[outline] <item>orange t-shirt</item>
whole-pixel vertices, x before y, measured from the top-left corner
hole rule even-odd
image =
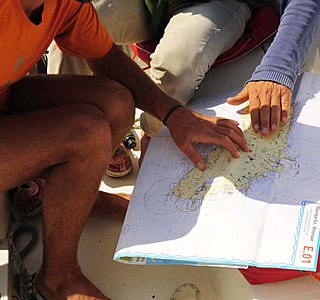
[[[33,24],[28,18],[22,8],[20,0],[1,0],[0,7],[0,43],[1,47],[0,64],[0,111],[4,108],[4,103],[9,86],[23,77],[37,62],[53,40],[54,38],[58,45],[64,52],[89,59],[96,59],[105,55],[112,48],[112,41],[102,24],[100,23],[94,8],[91,4],[82,4],[73,0],[46,0],[42,14],[42,22],[38,25]]]

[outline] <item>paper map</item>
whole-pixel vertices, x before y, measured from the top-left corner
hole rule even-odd
[[[282,126],[280,131],[266,138],[252,131],[247,106],[236,107],[226,104],[225,99],[236,92],[209,99],[200,99],[189,108],[210,115],[217,115],[237,120],[245,135],[250,149],[248,153],[242,152],[240,159],[234,159],[227,150],[220,147],[202,145],[198,148],[206,159],[208,168],[204,171],[200,171],[180,152],[171,139],[168,130],[164,130],[152,140],[139,174],[114,258],[119,261],[140,264],[177,264],[218,265],[234,267],[258,266],[308,270],[315,270],[319,250],[320,204],[320,106],[320,76],[307,73],[302,77],[297,94],[294,98],[290,123]]]

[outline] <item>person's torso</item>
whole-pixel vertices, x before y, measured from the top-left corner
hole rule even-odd
[[[44,5],[41,24],[37,25],[33,24],[28,18],[23,9],[19,0],[2,0],[0,7],[0,45],[2,45],[0,60],[1,71],[0,74],[0,91],[6,87],[17,81],[26,74],[39,59],[46,50],[53,39],[58,32],[61,25],[61,21],[64,17],[63,4],[64,0],[47,0]]]

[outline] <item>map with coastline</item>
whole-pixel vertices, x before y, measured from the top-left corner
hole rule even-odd
[[[284,172],[288,172],[292,169],[298,173],[299,164],[294,166],[296,153],[288,151],[289,143],[291,144],[290,131],[290,126],[297,117],[297,113],[300,109],[298,104],[292,108],[291,119],[288,123],[280,125],[280,130],[266,137],[258,133],[254,132],[251,126],[249,108],[250,107],[246,106],[236,112],[240,127],[243,131],[247,142],[250,148],[250,152],[241,152],[241,157],[238,159],[233,158],[227,149],[222,147],[201,145],[199,148],[206,160],[207,167],[205,171],[201,171],[195,167],[186,157],[181,158],[169,168],[180,171],[175,178],[169,176],[154,183],[146,194],[146,205],[154,214],[170,214],[173,209],[186,212],[199,209],[204,199],[207,198],[219,200],[218,198],[224,199],[226,194],[228,197],[241,198],[248,195],[255,190],[255,184],[264,195],[266,203],[272,202],[276,192],[276,188],[273,184],[273,177],[279,173]],[[260,202],[250,208],[241,205],[241,212],[247,211],[251,213],[254,210],[259,209],[266,204]],[[160,205],[157,195],[159,194],[158,187],[161,187],[163,191],[167,191],[165,197],[160,193],[162,200],[162,205]],[[222,109],[226,108],[231,109],[225,105],[221,105]],[[265,191],[261,190],[261,186],[266,186]],[[236,198],[234,204],[240,203]],[[171,207],[175,204],[175,208]]]
[[[237,93],[235,91],[212,98],[200,99],[192,104],[191,109],[213,116],[217,115],[238,121],[250,148],[250,152],[241,152],[240,158],[235,160],[225,148],[213,145],[197,145],[198,151],[206,158],[207,166],[206,171],[199,171],[175,145],[166,128],[152,140],[139,174],[122,230],[114,259],[128,263],[151,264],[168,264],[172,263],[238,266],[253,266],[291,268],[307,270],[299,258],[303,253],[301,249],[303,243],[313,243],[316,250],[319,245],[319,227],[312,227],[312,223],[319,224],[316,212],[320,210],[320,120],[315,112],[320,111],[320,76],[305,74],[292,106],[291,120],[281,127],[279,131],[266,137],[252,131],[249,112],[247,106],[235,107],[225,103],[225,98]],[[310,269],[315,267],[315,259],[310,264]],[[277,244],[277,251],[273,248]]]

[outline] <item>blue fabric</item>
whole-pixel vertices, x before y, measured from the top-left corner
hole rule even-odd
[[[282,0],[282,13],[281,20],[277,35],[262,60],[260,65],[257,67],[249,81],[265,80],[277,82],[287,86],[292,90],[312,43],[314,37],[320,20],[320,0]]]

